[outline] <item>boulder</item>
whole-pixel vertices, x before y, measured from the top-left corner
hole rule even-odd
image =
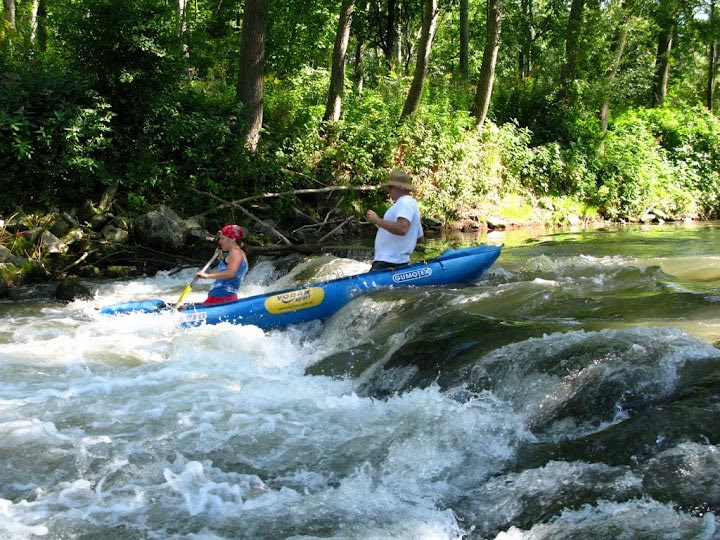
[[[507,223],[500,218],[495,217],[491,216],[488,216],[487,221],[487,225],[488,229],[497,230],[503,230],[507,228]]]
[[[113,217],[111,214],[103,212],[98,213],[89,220],[89,223],[93,231],[100,231],[103,227],[111,221]]]
[[[202,245],[207,245],[208,242],[213,242],[214,238],[195,218],[189,218],[182,221],[185,232],[185,243],[191,246]]]
[[[93,296],[89,288],[74,278],[68,278],[58,283],[55,293],[55,297],[59,300],[69,302],[77,299],[90,300]]]
[[[567,221],[568,225],[573,226],[579,226],[583,225],[583,220],[578,216],[573,214],[569,214],[567,217]]]
[[[18,267],[8,262],[0,262],[0,298],[8,298],[10,295],[10,288],[16,279],[18,274]]]
[[[58,212],[52,212],[46,217],[50,220],[46,227],[51,233],[57,237],[61,237],[69,231],[71,227],[71,223],[65,220],[62,214]]]
[[[86,200],[83,204],[77,211],[78,219],[96,231],[101,229],[112,219],[113,215],[103,207],[97,208],[92,200]]]
[[[59,238],[63,237],[65,235],[72,229],[81,227],[81,225],[77,218],[72,214],[68,212],[61,212],[55,211],[47,215],[46,220],[45,228]]]
[[[129,232],[126,230],[115,226],[111,224],[105,227],[102,231],[102,236],[107,240],[113,243],[118,244],[126,244],[129,239]]]
[[[77,211],[77,215],[79,220],[83,222],[89,222],[94,216],[98,214],[98,210],[94,205],[93,201],[89,200],[85,200],[84,202]]]
[[[67,245],[58,238],[48,230],[44,230],[40,235],[41,243],[42,248],[45,253],[52,254],[61,254],[67,252]]]
[[[132,223],[132,233],[136,242],[140,245],[166,252],[174,252],[179,250],[184,246],[186,230],[182,219],[170,209],[162,205],[158,209],[139,216]]]
[[[104,213],[109,213],[111,207],[115,198],[119,185],[119,180],[115,180],[111,185],[109,185],[101,197],[99,204],[99,210]]]
[[[30,259],[23,263],[20,272],[20,282],[25,283],[38,283],[45,282],[51,277],[45,266],[42,262],[34,259]]]
[[[0,264],[6,263],[14,265],[19,266],[25,263],[27,259],[13,254],[11,250],[4,246],[0,245]]]
[[[43,227],[33,226],[24,231],[22,235],[28,242],[32,244],[36,244],[36,243],[44,231]]]

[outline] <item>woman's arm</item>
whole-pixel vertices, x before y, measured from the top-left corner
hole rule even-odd
[[[244,252],[241,250],[231,250],[226,258],[227,268],[223,271],[207,273],[208,272],[198,272],[197,275],[202,278],[215,279],[229,279],[234,277],[244,259]]]

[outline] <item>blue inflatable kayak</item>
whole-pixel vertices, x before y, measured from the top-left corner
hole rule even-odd
[[[429,286],[470,283],[478,279],[500,256],[501,246],[480,245],[472,247],[446,251],[436,258],[418,262],[400,268],[375,271],[335,279],[306,286],[282,290],[239,299],[235,301],[213,305],[187,304],[184,310],[178,312],[180,327],[188,327],[225,322],[257,326],[263,329],[279,328],[308,321],[327,318],[355,298],[375,290],[394,287]],[[174,312],[172,306],[159,299],[153,299],[106,306],[100,310],[101,314],[110,315],[138,312]]]

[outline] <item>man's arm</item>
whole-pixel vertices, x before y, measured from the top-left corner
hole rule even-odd
[[[400,217],[395,221],[389,221],[379,217],[376,212],[372,210],[368,210],[366,215],[369,221],[370,221],[378,227],[384,229],[393,234],[403,236],[407,233],[410,227],[410,222],[407,218]]]

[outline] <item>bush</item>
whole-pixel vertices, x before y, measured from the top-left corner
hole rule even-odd
[[[591,149],[597,140],[598,122],[593,111],[586,108],[581,88],[573,88],[575,96],[559,96],[556,86],[542,84],[532,80],[519,81],[511,87],[500,85],[493,96],[492,117],[497,124],[514,123],[520,127],[528,129],[531,134],[531,146],[539,146],[549,143],[558,143],[565,148],[578,144]]]
[[[613,122],[598,160],[598,188],[595,201],[608,218],[641,219],[646,213],[653,213],[662,218],[677,218],[697,215],[696,191],[687,187],[678,169],[668,157],[667,151],[659,145],[647,122],[636,112],[628,112]]]
[[[675,169],[678,181],[687,189],[695,192],[704,217],[713,218],[720,217],[720,120],[702,106],[691,108],[674,108],[642,109],[638,111],[638,116],[644,120],[660,145],[666,152]]]
[[[3,171],[0,181],[0,210],[5,211],[20,206],[39,208],[72,204],[102,192],[111,179],[105,166],[111,142],[111,127],[112,113],[106,101],[57,64],[36,61],[0,66],[0,138],[10,144],[0,145],[0,167]]]

